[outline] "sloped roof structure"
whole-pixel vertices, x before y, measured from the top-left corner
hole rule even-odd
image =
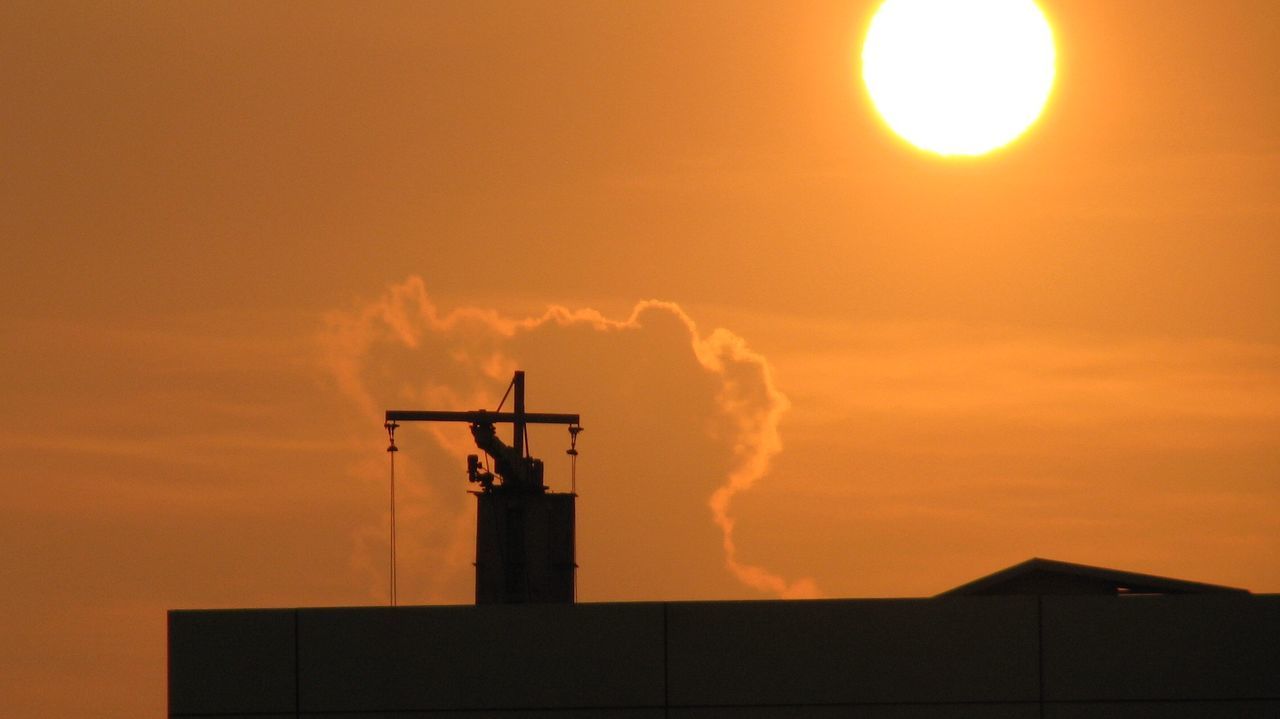
[[[941,593],[937,596],[1064,595],[1139,595],[1249,593],[1246,589],[1204,583],[1039,558],[1033,558]]]

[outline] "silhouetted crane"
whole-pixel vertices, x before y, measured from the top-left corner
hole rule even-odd
[[[508,391],[514,395],[513,412],[387,410],[386,426],[394,444],[394,431],[400,422],[467,422],[477,447],[494,460],[492,473],[484,469],[478,455],[468,455],[468,481],[479,484],[477,514],[476,603],[573,602],[575,591],[575,493],[550,493],[543,480],[543,461],[528,455],[527,426],[535,423],[568,425],[572,441],[569,453],[576,458],[576,438],[581,429],[579,414],[528,413],[525,409],[525,372],[516,371]],[[494,424],[509,423],[513,424],[513,444],[507,445],[497,435]]]

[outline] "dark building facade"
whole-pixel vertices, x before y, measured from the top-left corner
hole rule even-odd
[[[823,718],[928,719],[948,717],[1032,718],[1191,717],[1280,718],[1280,596],[1041,560],[1033,560],[932,598],[828,600],[509,605],[176,611],[169,614],[169,711],[171,717],[408,719],[457,718],[551,719],[563,717],[733,719]]]

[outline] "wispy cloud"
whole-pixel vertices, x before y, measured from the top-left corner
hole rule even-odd
[[[769,363],[740,337],[722,328],[704,334],[685,311],[673,303],[650,300],[637,303],[626,319],[612,319],[595,310],[553,306],[537,317],[511,318],[491,308],[469,307],[443,310],[429,297],[424,280],[413,276],[366,305],[330,314],[323,343],[337,387],[373,422],[391,405],[414,404],[452,410],[491,405],[513,368],[530,369],[531,388],[554,387],[563,401],[586,405],[584,449],[593,472],[606,478],[589,490],[589,501],[615,507],[618,515],[651,511],[652,517],[614,516],[608,520],[624,535],[633,527],[647,536],[620,536],[611,541],[663,545],[673,553],[699,554],[697,547],[681,549],[692,531],[679,523],[686,512],[679,505],[697,501],[705,507],[704,521],[718,527],[723,566],[741,583],[763,593],[790,597],[815,595],[819,592],[811,579],[788,580],[776,572],[743,559],[735,540],[734,498],[765,477],[782,444],[777,425],[789,403],[776,386]],[[429,431],[443,452],[455,458],[470,451],[465,437],[433,426]],[[411,511],[433,516],[459,538],[457,511],[420,506]],[[664,560],[656,550],[648,555],[655,568]],[[423,490],[422,500],[439,490]]]

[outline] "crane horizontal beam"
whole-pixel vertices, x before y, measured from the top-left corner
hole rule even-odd
[[[530,424],[550,424],[579,425],[579,414],[491,412],[485,410],[469,411],[429,411],[407,410],[387,410],[385,417],[387,422],[429,421],[442,422],[464,422],[474,424],[513,423],[518,420]]]

